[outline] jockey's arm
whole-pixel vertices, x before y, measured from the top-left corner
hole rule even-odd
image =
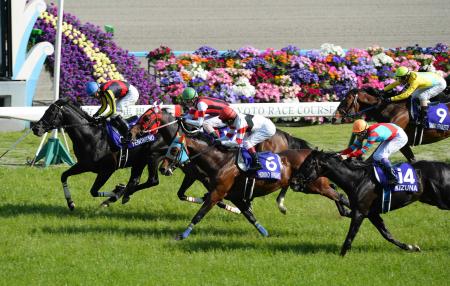
[[[378,140],[380,137],[378,133],[374,130],[372,130],[369,134],[366,143],[362,147],[352,152],[347,155],[349,157],[358,157],[367,153],[370,148],[371,148],[373,144],[377,142],[377,138]]]
[[[400,85],[400,82],[398,81],[394,81],[394,82],[385,87],[384,90],[385,92],[389,91],[393,89],[399,85]]]
[[[199,101],[196,105],[196,109],[193,109],[195,115],[196,114],[197,115],[197,119],[186,119],[185,122],[189,124],[197,127],[201,127],[203,124],[206,113],[207,108],[208,110],[208,106],[205,102]]]
[[[357,138],[354,143],[346,149],[340,152],[341,155],[347,155],[351,153],[360,148],[361,148],[362,144],[362,142],[360,142]]]
[[[109,90],[108,89],[105,93],[105,96],[108,107],[109,105],[109,110],[105,115],[106,119],[107,118],[111,116],[116,113],[116,103],[114,94]]]
[[[106,98],[103,96],[100,97],[100,102],[101,106],[100,107],[97,111],[93,116],[94,117],[101,116],[108,106],[108,104]]]
[[[418,86],[417,82],[412,82],[409,86],[407,90],[400,94],[396,96],[390,98],[392,102],[393,101],[398,101],[403,100],[409,97],[418,87]]]

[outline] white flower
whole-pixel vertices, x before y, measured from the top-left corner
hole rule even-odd
[[[325,56],[329,55],[327,54],[332,54],[337,55],[343,57],[345,56],[345,53],[341,46],[336,46],[332,44],[328,43],[325,43],[320,46],[321,54]]]
[[[202,66],[194,62],[189,66],[186,69],[187,72],[191,78],[200,78],[204,80],[206,80],[208,76],[208,71],[204,70]]]
[[[372,64],[376,67],[379,67],[385,65],[391,66],[394,64],[394,60],[389,56],[384,53],[380,53],[375,55],[374,55],[371,60],[372,60]]]
[[[242,76],[240,77],[239,77],[235,84],[232,87],[232,91],[237,95],[242,95],[248,98],[251,97],[252,97],[256,94],[256,90],[254,86],[251,85],[248,79],[248,78]]]

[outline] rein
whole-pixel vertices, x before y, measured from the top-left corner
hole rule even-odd
[[[361,116],[361,115],[370,110],[374,109],[378,107],[378,105],[374,105],[367,108],[363,109],[358,112],[352,113],[348,113],[348,111],[343,112],[341,111],[343,118],[353,118]],[[351,105],[347,109],[347,110],[351,108],[357,104],[358,94],[355,95]],[[339,112],[339,109],[338,110]]]

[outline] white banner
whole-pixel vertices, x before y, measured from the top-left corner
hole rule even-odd
[[[325,116],[323,117],[333,116],[340,102],[306,102],[304,103],[258,103],[236,104],[232,104],[232,107],[242,113],[251,114],[258,114],[267,117],[294,117],[317,116]],[[41,118],[48,107],[46,106],[40,106],[36,107],[0,107],[0,118],[14,119],[18,119],[30,121],[37,121]],[[141,116],[151,105],[137,105],[135,106],[130,106],[127,110],[123,112],[124,116],[127,117],[135,115]],[[83,110],[92,115],[98,110],[99,106],[82,106]],[[163,107],[174,110],[174,105],[163,105]]]

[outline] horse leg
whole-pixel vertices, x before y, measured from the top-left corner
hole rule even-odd
[[[379,214],[377,213],[369,213],[368,217],[370,221],[377,229],[384,238],[388,241],[394,244],[400,248],[405,250],[414,251],[420,251],[420,247],[417,245],[412,245],[403,243],[393,238],[393,237],[386,227],[383,220]]]
[[[343,245],[341,249],[341,253],[340,254],[341,256],[345,256],[346,252],[351,249],[351,246],[352,242],[356,235],[364,219],[364,215],[358,210],[355,209],[352,213],[352,217],[350,227]]]
[[[405,157],[408,161],[408,162],[412,163],[416,162],[416,159],[414,153],[413,153],[411,148],[407,143],[405,146],[400,149],[400,151]]]
[[[98,174],[91,188],[90,192],[93,197],[115,197],[116,195],[115,193],[111,192],[99,192],[98,190],[102,189],[101,188],[106,182],[110,177],[114,171],[107,171],[109,172],[104,172],[98,173]]]
[[[277,197],[276,202],[277,200],[277,205],[279,210],[282,214],[286,214],[287,210],[288,209],[284,206],[284,202],[285,198],[288,188],[282,188],[278,196]]]
[[[72,166],[67,170],[62,173],[61,178],[61,182],[63,186],[63,189],[67,204],[70,210],[74,210],[75,206],[75,205],[71,197],[70,189],[69,189],[67,181],[68,177],[82,173],[86,172],[87,170],[83,168],[80,164],[76,163],[76,164]]]
[[[333,187],[335,185],[330,185],[328,181],[324,178],[320,178],[315,181],[311,183],[307,186],[309,192],[316,193],[320,194],[334,201],[337,207],[339,214],[346,217],[351,217],[351,211],[346,208],[350,208],[350,204],[348,200],[345,195],[338,193]]]
[[[245,202],[241,199],[235,199],[231,201],[239,208],[242,213],[253,226],[259,231],[262,236],[266,237],[269,235],[267,230],[257,221],[251,209],[251,202]]]
[[[122,204],[126,204],[130,200],[130,196],[139,191],[143,189],[148,188],[155,186],[159,184],[159,179],[158,174],[157,167],[159,160],[159,158],[152,157],[150,161],[147,165],[148,174],[148,178],[146,182],[142,184],[139,184],[142,173],[145,166],[141,166],[133,167],[131,171],[131,176],[124,193],[122,200]]]
[[[187,238],[190,234],[193,229],[194,226],[201,221],[206,214],[210,211],[215,204],[223,199],[226,193],[220,194],[216,191],[212,191],[212,192],[208,194],[204,202],[199,210],[195,215],[191,221],[187,228],[183,233],[176,236],[174,240],[182,240]]]

